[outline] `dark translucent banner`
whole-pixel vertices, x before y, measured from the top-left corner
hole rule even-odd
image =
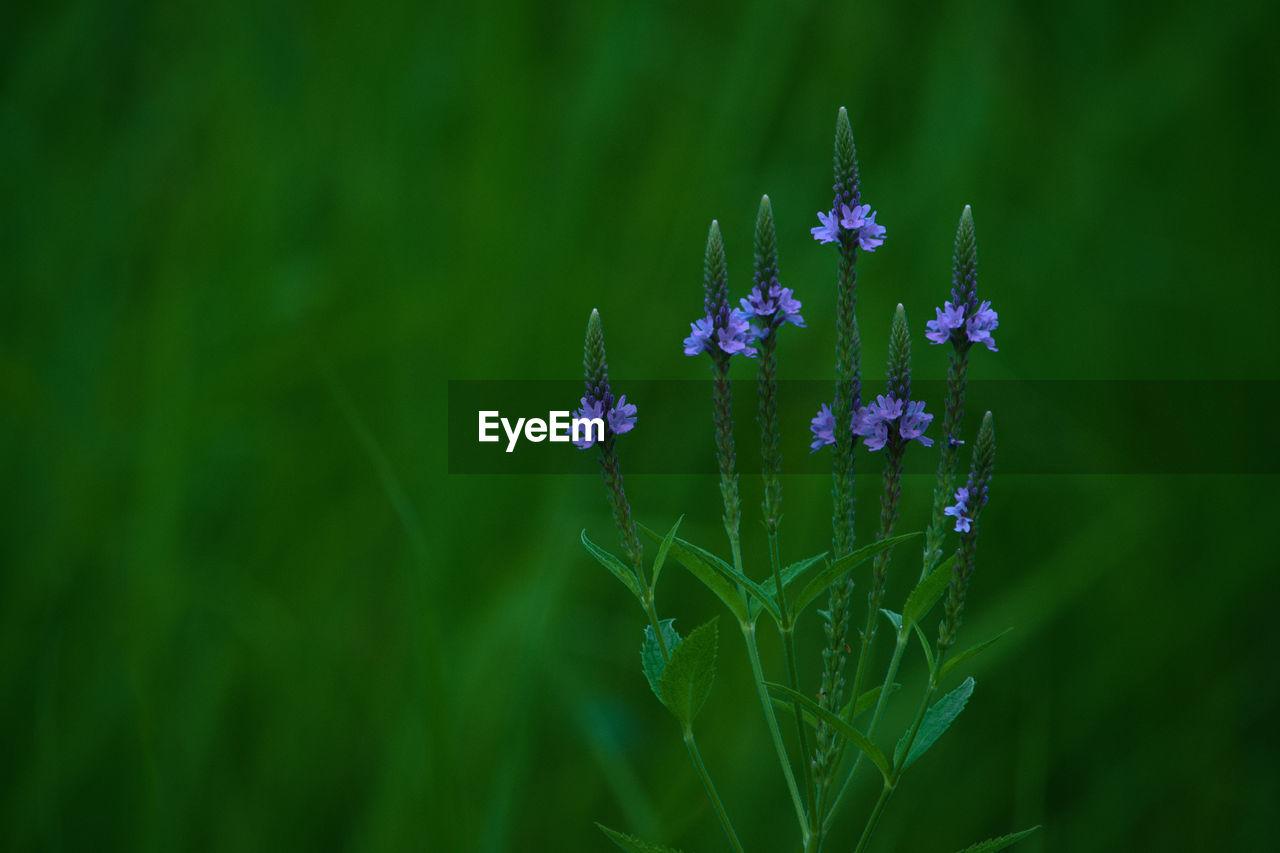
[[[984,410],[995,412],[999,471],[1008,474],[1278,474],[1280,466],[1275,437],[1280,381],[970,381],[962,437],[971,442]],[[448,461],[450,474],[587,474],[596,472],[598,452],[551,440],[530,420],[547,422],[576,408],[583,389],[581,381],[450,380],[448,384]],[[617,440],[627,474],[716,474],[709,381],[628,380],[615,383],[638,408],[637,428]],[[784,474],[830,475],[830,447],[811,454],[809,421],[832,392],[832,381],[781,381],[778,392]],[[756,382],[745,380],[733,382],[738,468],[741,473],[759,472]],[[940,440],[944,381],[922,381],[915,384],[912,399],[923,400],[935,418],[925,435]],[[938,446],[927,448],[912,443],[905,460],[907,474],[931,474],[936,469]],[[859,447],[859,471],[878,470],[880,455]],[[498,440],[480,441],[482,411],[488,437]],[[873,393],[884,386],[878,381],[868,384]]]

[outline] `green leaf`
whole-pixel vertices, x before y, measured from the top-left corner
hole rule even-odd
[[[866,560],[885,550],[921,534],[917,532],[881,540],[870,544],[832,562],[803,588],[793,605],[793,621],[801,614],[806,606],[825,591],[834,582]]]
[[[934,668],[934,656],[932,648],[929,641],[924,634],[919,622],[912,622],[911,624],[920,643],[927,662],[927,668],[931,673]]]
[[[663,655],[652,625],[645,625],[644,630],[644,638],[641,651],[642,669],[655,695],[663,702],[660,685],[663,674],[667,665],[667,660]],[[670,618],[659,622],[662,633],[662,639],[665,644],[668,656],[673,654],[682,640],[673,627],[674,619]]]
[[[633,836],[624,834],[608,828],[597,822],[596,826],[617,846],[628,853],[682,853],[678,849],[654,842],[646,841]]]
[[[664,703],[685,729],[690,727],[709,694],[714,680],[718,637],[717,617],[695,629],[681,642],[672,654],[660,681],[661,693]]]
[[[915,587],[908,597],[902,611],[904,617],[917,624],[928,612],[941,596],[948,586],[955,556],[953,555],[937,567]]]
[[[981,842],[966,848],[958,853],[996,853],[1009,847],[1040,829],[1038,825],[1026,830]]]
[[[669,551],[680,564],[721,600],[740,621],[747,621],[748,613],[746,604],[736,590],[704,559],[682,545],[682,540],[674,539]],[[658,535],[643,524],[638,524],[640,530],[655,541],[662,541]]]
[[[882,608],[880,612],[890,621],[896,631],[901,631],[903,624],[903,617],[899,614],[888,609]]]
[[[865,691],[858,699],[851,710],[849,702],[841,711],[841,718],[850,720],[855,719],[876,704],[883,686],[878,686]],[[894,682],[889,687],[890,696],[902,687],[900,683]],[[852,710],[852,716],[849,715]]]
[[[660,575],[673,539],[685,516],[681,515],[663,539],[658,549],[653,563],[652,578],[650,588],[652,590],[656,589]]]
[[[788,594],[792,593],[793,587],[808,569],[820,562],[827,556],[827,551],[820,554],[789,564],[781,570],[784,592]],[[769,600],[780,613],[782,609],[777,607],[777,600],[776,581],[765,581],[761,585]]]
[[[589,539],[584,528],[581,534],[581,541],[587,551],[603,566],[607,569],[634,594],[638,600],[642,598],[640,586],[634,572],[609,552],[599,547]]]
[[[898,743],[894,754],[894,765],[901,768],[908,767],[924,754],[949,727],[964,708],[975,687],[974,679],[970,676],[956,688],[934,703],[925,714],[917,733],[904,762],[902,754],[906,749],[909,732],[905,733]]]
[[[985,650],[1013,630],[1012,626],[999,634],[966,650],[943,664],[939,677],[939,682],[961,664]]]
[[[691,552],[705,561],[715,570],[728,580],[739,583],[746,587],[771,615],[774,619],[780,623],[780,614],[773,597],[765,587],[736,570],[733,566],[708,551],[684,540],[676,539],[675,544]]]
[[[842,719],[855,719],[873,706],[877,701],[883,686],[877,686],[866,691],[857,699],[856,704],[851,700],[845,704],[840,713]],[[779,708],[793,714],[795,709],[794,703],[777,697],[771,697],[773,704]],[[802,709],[804,721],[809,727],[816,728],[817,720],[812,714]],[[901,684],[894,682],[890,688],[890,695],[901,688]]]
[[[786,686],[766,681],[765,685],[770,692],[800,705],[802,709],[809,711],[813,716],[843,736],[866,755],[877,767],[887,779],[891,771],[888,761],[882,751],[869,738],[829,710],[821,707],[816,702]]]
[[[821,553],[792,563],[782,569],[782,573],[784,588],[788,588],[806,571],[813,566],[827,557],[828,552]]]

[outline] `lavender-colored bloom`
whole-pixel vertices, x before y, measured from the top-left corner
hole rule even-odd
[[[933,440],[923,435],[923,434],[935,416],[924,412],[925,403],[921,401],[908,402],[906,404],[899,425],[899,434],[905,440],[916,440],[924,446],[929,447],[933,445]]]
[[[948,300],[941,309],[935,308],[937,319],[926,323],[926,337],[932,344],[943,344],[952,339],[962,344],[966,339],[969,343],[982,343],[992,351],[998,351],[991,334],[999,325],[997,312],[991,309],[990,301],[983,301],[973,313],[966,317],[964,304],[957,305]],[[964,329],[964,335],[959,334],[960,329]]]
[[[969,491],[968,487],[960,487],[955,494],[956,504],[944,508],[944,514],[956,518],[954,530],[958,532],[968,532],[973,519],[967,515],[968,511]]]
[[[937,319],[926,323],[926,337],[932,344],[944,344],[950,339],[952,331],[961,328],[965,325],[964,310],[963,305],[955,305],[950,301],[946,301],[943,308],[935,308]]]
[[[875,401],[865,408],[867,419],[873,422],[887,422],[897,419],[903,412],[904,402],[886,395],[878,395]]]
[[[975,313],[966,320],[965,327],[966,335],[971,342],[985,344],[991,352],[998,351],[994,341],[990,333],[999,326],[998,313],[990,308],[990,301],[983,301]]]
[[[933,440],[923,435],[934,415],[924,413],[924,401],[905,401],[880,394],[873,403],[860,409],[854,419],[853,434],[863,437],[865,448],[874,451],[882,449],[890,438],[890,425],[895,427],[899,436],[905,441],[916,440],[926,447],[932,446]]]
[[[853,434],[863,437],[865,447],[873,451],[882,449],[888,441],[889,433],[888,429],[889,423],[898,418],[902,413],[902,401],[880,394],[870,405],[862,407],[854,418]]]
[[[714,321],[709,315],[691,324],[691,334],[684,339],[684,353],[688,356],[695,356],[706,350],[710,344],[714,331]]]
[[[889,436],[888,423],[868,411],[865,407],[854,431],[856,435],[863,437],[864,445],[868,450],[875,451],[882,449],[888,441]]]
[[[757,353],[750,343],[759,337],[758,331],[750,324],[750,313],[734,308],[729,314],[726,327],[720,327],[713,317],[709,315],[691,324],[691,334],[684,339],[684,353],[688,356],[696,356],[716,346],[729,355],[742,354],[754,358]]]
[[[811,454],[824,446],[834,444],[835,440],[834,432],[835,428],[835,418],[828,404],[824,403],[817,414],[812,420],[810,428],[813,438],[811,445]]]
[[[742,307],[741,314],[748,318],[759,318],[767,321],[756,329],[756,338],[766,338],[773,327],[789,323],[801,328],[805,327],[804,319],[800,314],[801,302],[793,297],[793,289],[775,284],[769,287],[768,296],[762,293],[759,286],[754,287],[748,297],[740,300]]]
[[[756,334],[749,320],[750,315],[740,309],[733,309],[730,313],[727,327],[717,329],[718,346],[729,355],[742,354],[754,358],[757,354],[755,349],[749,345],[749,341],[755,340]]]
[[[852,207],[841,203],[838,209],[834,208],[828,213],[817,213],[822,226],[811,228],[811,232],[820,243],[834,242],[838,240],[842,231],[855,234],[859,245],[864,251],[873,251],[884,242],[885,227],[875,222],[876,213],[872,212],[870,204],[859,204]]]
[[[636,423],[637,408],[634,404],[626,403],[626,394],[622,394],[612,409],[608,412],[607,423],[609,431],[616,435],[624,434],[632,430]]]
[[[864,251],[873,252],[878,247],[883,244],[886,231],[885,227],[875,222],[876,213],[872,212],[865,220],[858,232],[859,245]]]
[[[864,204],[851,207],[842,205],[842,216],[840,220],[841,227],[849,231],[853,231],[857,230],[863,226],[867,220],[867,216],[871,209],[870,204]]]
[[[572,413],[572,419],[605,419],[604,405],[601,401],[589,400],[586,396],[580,399],[580,408]],[[588,426],[580,430],[577,438],[573,443],[580,449],[585,450],[594,446],[596,442],[596,428]]]
[[[834,209],[828,213],[818,212],[817,215],[820,221],[821,225],[810,229],[813,236],[819,243],[824,244],[838,241],[840,232],[840,218]],[[847,211],[847,206],[841,206]]]

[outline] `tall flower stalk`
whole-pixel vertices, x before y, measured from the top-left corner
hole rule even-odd
[[[800,302],[781,279],[773,207],[763,196],[755,221],[753,281],[749,294],[735,303],[730,300],[725,249],[718,222],[712,222],[703,256],[703,306],[684,341],[684,354],[710,359],[715,452],[730,559],[677,537],[683,516],[663,535],[635,521],[623,484],[616,439],[636,426],[637,406],[614,394],[609,382],[599,315],[591,312],[584,357],[586,392],[575,415],[597,429],[575,440],[580,448],[599,446],[602,473],[625,561],[581,536],[586,550],[636,597],[649,618],[641,648],[642,669],[654,694],[678,721],[692,761],[733,850],[744,849],[694,739],[693,722],[705,703],[715,675],[719,636],[715,619],[680,637],[672,619],[659,620],[654,593],[665,562],[676,561],[718,598],[739,625],[763,715],[792,804],[804,853],[819,851],[862,765],[872,765],[884,785],[865,822],[854,853],[864,852],[903,774],[953,722],[975,687],[971,677],[935,701],[940,688],[954,667],[990,644],[986,642],[946,661],[961,626],[975,563],[979,518],[987,501],[995,453],[993,418],[988,411],[974,444],[968,481],[955,489],[969,349],[979,342],[994,352],[998,316],[977,294],[976,253],[971,211],[966,207],[957,232],[951,297],[926,326],[930,343],[952,345],[938,477],[927,531],[898,535],[905,455],[910,442],[932,447],[925,401],[912,399],[911,338],[906,310],[900,303],[892,315],[885,392],[863,404],[856,302],[856,264],[859,254],[874,251],[884,243],[885,229],[861,198],[857,159],[847,115],[842,108],[837,117],[832,208],[820,213],[812,237],[837,249],[835,396],[811,419],[811,453],[832,446],[832,549],[783,566],[781,552],[783,442],[778,383],[779,332],[785,324],[805,328]],[[756,581],[763,560],[744,566],[730,368],[733,356],[758,357],[757,386],[763,496],[760,503],[770,578]],[[912,722],[890,752],[875,740],[905,652],[916,636],[927,665],[927,683]],[[859,442],[865,451],[884,455],[879,518],[874,541],[854,547],[854,452]],[[827,596],[829,609],[820,612],[825,635],[820,686],[803,686],[795,648],[796,626],[808,605]],[[927,532],[921,578],[895,613],[888,598],[893,546]],[[845,676],[854,570],[869,563],[865,620],[859,611],[858,652],[846,701]],[[764,614],[777,625],[785,662],[785,684],[768,679],[758,648],[757,624]],[[868,690],[880,617],[897,629],[892,654],[880,686]],[[600,827],[622,849],[667,851],[671,848]],[[936,642],[930,643],[920,624],[946,594]],[[779,727],[778,713],[791,714],[796,727],[791,748]],[[959,535],[954,558],[940,565],[944,543],[953,531]],[[1031,830],[978,845],[985,850],[1003,849]],[[649,568],[637,534],[649,537],[657,546]],[[850,745],[857,756],[845,766]]]
[[[927,323],[926,337],[934,345],[951,344],[943,425],[943,436],[930,524],[927,529],[921,577],[926,576],[941,560],[941,546],[945,533],[945,509],[955,489],[959,450],[963,443],[959,438],[966,394],[969,351],[974,343],[983,343],[992,351],[997,350],[990,333],[998,326],[998,316],[988,302],[978,302],[977,245],[971,206],[966,205],[961,214],[955,238],[951,299],[936,311],[936,319]]]
[[[832,557],[838,559],[851,553],[855,539],[854,464],[854,420],[861,406],[861,344],[856,315],[856,262],[859,251],[873,251],[884,242],[885,227],[877,223],[869,205],[862,205],[856,148],[846,109],[841,106],[837,116],[833,155],[833,200],[830,212],[818,214],[820,224],[810,230],[819,243],[835,243],[838,249],[836,315],[836,381],[832,405],[823,407],[814,421],[814,450],[826,443],[833,444],[833,520]],[[827,643],[822,653],[823,668],[819,702],[825,710],[839,709],[844,693],[849,608],[854,582],[849,576],[832,583],[823,628]],[[835,744],[825,724],[819,722],[811,770],[820,802],[829,783]]]

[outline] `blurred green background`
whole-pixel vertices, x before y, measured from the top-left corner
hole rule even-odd
[[[0,32],[0,448],[0,601],[4,848],[14,850],[605,850],[593,820],[699,851],[726,849],[673,725],[637,671],[641,615],[576,542],[579,530],[615,541],[599,479],[583,476],[448,476],[443,430],[447,380],[574,378],[588,310],[602,310],[615,381],[705,376],[677,347],[698,309],[702,243],[712,217],[724,227],[734,290],[748,280],[751,223],[762,191],[774,199],[784,274],[804,303],[810,329],[787,336],[781,374],[811,380],[831,376],[834,254],[807,235],[828,200],[835,108],[849,106],[867,198],[889,229],[886,246],[859,265],[867,375],[879,377],[892,305],[904,301],[918,330],[949,287],[951,237],[963,203],[976,210],[984,292],[1001,312],[1000,353],[975,355],[974,379],[1280,379],[1273,256],[1279,135],[1275,3],[812,3],[154,3],[125,1],[12,7]],[[970,667],[980,684],[965,716],[906,780],[884,818],[876,850],[944,851],[1040,822],[1031,851],[1273,849],[1280,796],[1273,477],[1080,475],[999,477],[989,509],[963,643],[1015,625],[1017,631]],[[735,633],[724,623],[718,684],[700,722],[702,750],[750,850],[793,850],[793,825]],[[639,519],[663,528],[684,511],[688,537],[721,548],[715,479],[649,476],[628,481]],[[821,551],[830,536],[826,478],[787,480],[785,557]],[[714,599],[673,570],[661,605],[686,631],[717,612]],[[1232,412],[1188,399],[1203,447],[1233,440]],[[710,454],[709,411],[695,411],[673,449]],[[930,482],[909,480],[902,529],[922,526]],[[1114,411],[1115,431],[1161,431],[1137,406]],[[945,355],[917,341],[917,373],[940,379]],[[757,548],[757,481],[743,479],[749,547]],[[826,849],[851,850],[861,818],[849,814]],[[858,489],[864,524],[874,515],[877,484],[865,477]],[[765,639],[766,666],[779,673],[776,643]]]

